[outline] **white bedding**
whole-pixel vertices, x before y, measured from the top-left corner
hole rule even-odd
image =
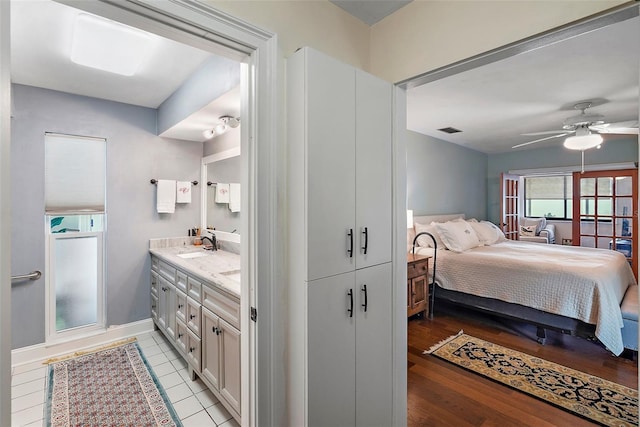
[[[507,241],[490,246],[482,246],[459,253],[439,249],[437,258],[436,281],[443,288],[514,303],[577,319],[596,326],[596,336],[609,350],[618,355],[624,350],[621,329],[623,325],[620,304],[628,285],[637,283],[627,261],[621,253],[609,250],[513,241]]]

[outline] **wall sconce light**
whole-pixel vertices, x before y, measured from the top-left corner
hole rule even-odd
[[[236,118],[231,116],[221,116],[219,119],[219,123],[215,125],[212,129],[208,129],[203,132],[203,136],[207,139],[210,139],[216,136],[226,133],[229,129],[233,128],[237,128],[240,124],[240,118]]]

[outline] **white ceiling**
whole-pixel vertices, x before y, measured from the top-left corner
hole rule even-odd
[[[11,11],[11,78],[13,83],[22,84],[151,108],[156,108],[187,80],[212,54],[153,34],[154,44],[153,53],[134,76],[128,77],[74,64],[70,59],[71,40],[75,16],[85,12],[48,0],[12,0]],[[229,95],[224,100],[230,103],[228,107],[214,100],[201,111],[194,112],[195,118],[191,117],[171,129],[175,135],[189,135],[188,140],[203,141],[202,131],[215,125],[221,115],[239,115],[239,91],[235,91],[236,99]]]
[[[542,136],[524,136],[520,134],[561,129],[563,120],[581,113],[572,107],[580,101],[593,100],[593,106],[588,112],[604,115],[607,122],[638,120],[638,111],[640,64],[640,18],[636,17],[544,47],[439,80],[408,90],[408,129],[487,153],[512,151],[512,146],[537,139]],[[538,148],[561,143],[561,138],[529,145],[519,150]],[[444,127],[454,127],[464,132],[449,134],[436,130]]]

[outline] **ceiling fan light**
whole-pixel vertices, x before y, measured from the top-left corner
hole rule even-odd
[[[583,151],[592,148],[596,147],[602,143],[603,139],[601,135],[597,134],[589,134],[585,135],[578,135],[569,137],[565,139],[564,143],[564,147],[568,149],[575,150],[579,150]]]
[[[212,129],[208,129],[204,131],[203,130],[203,135],[206,139],[210,139],[214,137],[215,135],[215,131]]]
[[[218,124],[214,127],[215,133],[219,135],[224,133],[228,130],[228,126],[226,125],[227,124],[222,123]]]

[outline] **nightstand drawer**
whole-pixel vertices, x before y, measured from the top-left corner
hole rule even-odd
[[[408,280],[428,273],[428,260],[424,260],[423,262],[418,262],[408,265],[407,276]]]

